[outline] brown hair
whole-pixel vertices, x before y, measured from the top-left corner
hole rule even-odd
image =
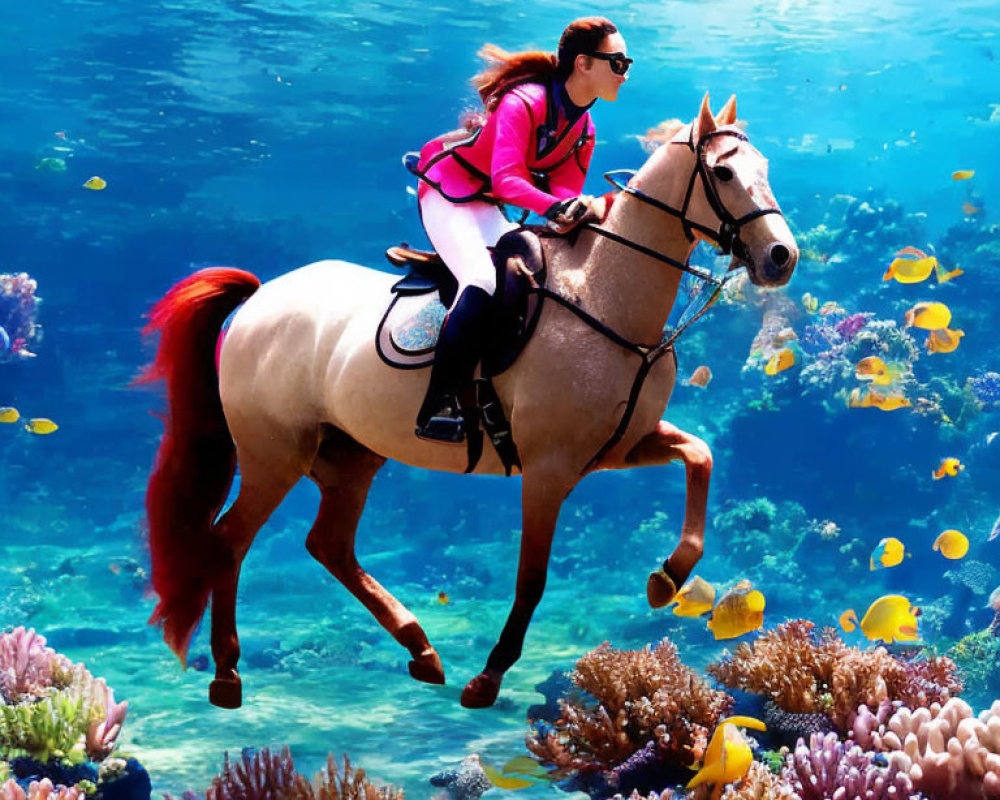
[[[487,111],[493,110],[503,94],[518,84],[534,81],[543,81],[553,77],[561,81],[569,77],[573,70],[577,55],[594,52],[606,36],[617,32],[617,27],[604,17],[585,17],[573,21],[562,33],[556,54],[536,50],[510,53],[492,44],[487,44],[477,53],[490,64],[484,70],[473,77],[472,82],[479,94]]]

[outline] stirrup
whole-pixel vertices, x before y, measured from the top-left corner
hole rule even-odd
[[[427,440],[454,443],[461,443],[465,438],[465,421],[456,400],[452,399],[440,406],[438,411],[433,415],[422,425],[415,426],[415,435],[419,438]]]

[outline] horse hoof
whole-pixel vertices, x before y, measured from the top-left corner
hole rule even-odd
[[[460,703],[463,707],[472,709],[489,707],[494,704],[498,696],[500,688],[500,681],[492,678],[485,673],[481,673],[468,682],[461,695]]]
[[[655,609],[663,608],[673,600],[677,592],[677,587],[672,578],[662,568],[649,575],[646,588],[648,604]]]
[[[216,678],[210,683],[209,692],[209,702],[220,708],[233,709],[240,708],[242,701],[241,679],[237,678]]]
[[[445,685],[445,677],[442,663],[435,649],[431,648],[422,653],[415,659],[408,662],[409,674],[416,680],[431,684]]]

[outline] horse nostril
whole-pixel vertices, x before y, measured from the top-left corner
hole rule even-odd
[[[783,267],[788,263],[790,256],[790,251],[784,244],[776,243],[771,246],[768,254],[771,261],[776,267]]]

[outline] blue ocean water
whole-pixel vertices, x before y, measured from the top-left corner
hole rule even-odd
[[[647,609],[644,577],[673,549],[683,512],[683,471],[677,466],[588,477],[564,506],[546,595],[496,709],[468,713],[458,707],[459,688],[482,667],[511,603],[520,522],[518,481],[430,474],[391,464],[378,476],[358,536],[360,561],[417,613],[443,658],[450,685],[436,690],[406,676],[406,655],[302,547],[318,498],[312,486],[299,486],[270,520],[244,565],[239,608],[245,705],[225,712],[207,704],[208,673],[181,669],[146,620],[152,608],[141,528],[145,484],[160,433],[160,396],[129,385],[154,350],[139,337],[145,313],[170,285],[199,266],[221,263],[249,269],[265,279],[323,257],[381,266],[386,245],[425,242],[399,156],[449,127],[475,100],[468,84],[480,45],[551,49],[568,20],[585,13],[604,13],[618,24],[637,63],[617,102],[594,108],[599,138],[587,190],[602,191],[601,172],[642,163],[637,137],[665,118],[692,119],[706,90],[717,108],[734,91],[754,144],[769,158],[771,185],[804,250],[784,306],[756,296],[718,305],[678,345],[681,375],[708,364],[715,377],[705,390],[678,383],[666,418],[710,442],[715,458],[705,557],[696,572],[719,585],[747,577],[768,596],[767,626],[801,615],[824,625],[888,592],[905,594],[925,609],[923,640],[940,651],[991,621],[986,598],[999,581],[1000,541],[986,542],[1000,508],[1000,410],[974,401],[967,380],[1000,370],[995,320],[1000,250],[993,203],[1000,176],[995,150],[1000,128],[1000,7],[994,2],[741,2],[564,3],[274,2],[185,0],[131,6],[95,0],[37,1],[0,10],[0,273],[27,272],[37,280],[43,336],[33,358],[0,363],[0,405],[60,423],[51,437],[0,425],[0,628],[31,624],[132,704],[122,746],[148,766],[157,792],[204,788],[228,750],[288,742],[303,772],[318,769],[327,750],[339,751],[416,799],[432,795],[426,778],[474,751],[497,765],[523,752],[526,707],[542,699],[533,686],[605,640],[633,648],[669,635],[692,665],[702,666],[722,650],[701,623]],[[954,353],[926,355],[921,333],[906,388],[914,407],[890,412],[845,407],[854,375],[804,370],[830,347],[800,301],[805,293],[854,313],[897,322],[916,301],[944,301],[965,335]],[[799,365],[773,377],[746,363],[766,308],[775,308],[798,335]],[[896,250],[908,245],[937,253],[944,269],[964,269],[954,280],[906,285],[881,279]],[[913,554],[897,568],[871,573],[868,553],[887,536],[899,537]],[[930,548],[939,531],[962,529],[972,544],[964,561],[949,563]],[[967,467],[955,478],[933,481],[930,474],[949,455]],[[986,707],[996,691],[970,685],[969,702]],[[208,654],[207,630],[200,631],[191,655]],[[81,188],[95,174],[108,182],[103,192]],[[524,796],[556,796],[557,788],[526,789]],[[836,538],[817,533],[826,521],[836,523]],[[976,170],[969,181],[953,181],[952,171]]]

